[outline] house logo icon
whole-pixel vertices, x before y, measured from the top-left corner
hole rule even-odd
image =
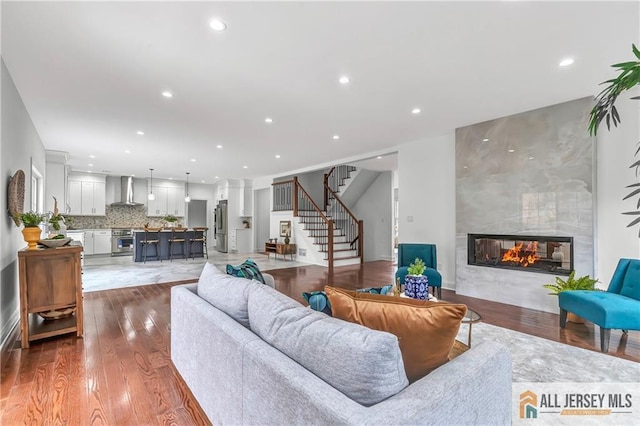
[[[531,391],[524,391],[520,396],[520,403],[519,418],[537,418],[537,411],[538,399],[537,394]]]

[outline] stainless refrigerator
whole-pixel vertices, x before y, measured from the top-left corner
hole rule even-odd
[[[216,248],[219,252],[228,253],[228,200],[220,200],[218,203],[214,212],[215,218],[215,232]]]

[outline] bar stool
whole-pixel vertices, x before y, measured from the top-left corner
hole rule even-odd
[[[190,254],[193,260],[194,258],[194,251],[192,248],[194,243],[200,243],[202,246],[201,252],[197,253],[199,254],[202,253],[208,260],[207,236],[208,227],[193,227],[194,233],[194,237],[189,239],[190,245]],[[198,233],[202,233],[199,237]]]
[[[149,246],[154,246],[156,260],[160,260],[162,262],[159,251],[159,241],[160,243],[159,234],[162,228],[156,228],[144,227],[144,238],[141,242],[142,246],[143,263],[146,263],[148,251]]]
[[[171,228],[171,234],[168,240],[169,244],[169,257],[171,262],[173,259],[174,245],[179,245],[180,249],[181,247],[182,258],[185,258],[184,246],[185,246],[186,239],[185,237],[187,228],[177,227],[173,227],[175,228]]]

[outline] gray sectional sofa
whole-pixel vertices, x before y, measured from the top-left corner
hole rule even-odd
[[[397,339],[394,335],[340,320],[309,309],[270,287],[254,281],[229,276],[207,263],[198,283],[173,287],[171,297],[171,360],[211,421],[218,426],[227,424],[284,425],[382,424],[435,425],[511,425],[511,359],[508,350],[497,343],[483,342],[410,385],[405,374]]]

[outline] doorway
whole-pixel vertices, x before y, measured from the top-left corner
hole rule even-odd
[[[264,244],[267,242],[270,237],[270,214],[271,210],[270,199],[270,188],[264,188],[255,190],[255,208],[254,212],[255,216],[254,224],[255,230],[255,252],[263,252],[265,248]]]
[[[197,227],[207,227],[207,200],[191,200],[188,207],[187,218],[187,223],[190,228]]]

